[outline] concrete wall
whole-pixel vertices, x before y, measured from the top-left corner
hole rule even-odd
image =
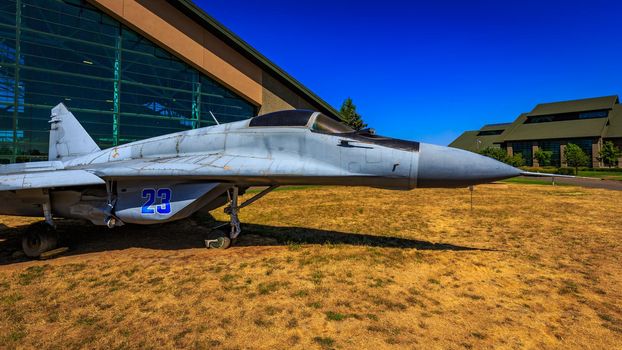
[[[304,98],[285,86],[241,54],[223,42],[206,29],[188,17],[164,0],[87,0],[93,5],[159,45],[205,74],[213,78],[259,107],[260,115],[277,110],[297,108],[316,109]]]
[[[560,165],[563,167],[567,167],[567,163],[565,160],[565,150],[567,143],[566,141],[562,141],[560,145]]]
[[[603,164],[599,158],[602,145],[602,138],[597,138],[592,144],[592,157],[591,161],[592,163],[592,167],[601,167],[604,165]]]
[[[532,144],[532,166],[536,167],[540,167],[539,162],[535,155],[538,150],[539,150],[539,146],[537,141],[533,141]]]

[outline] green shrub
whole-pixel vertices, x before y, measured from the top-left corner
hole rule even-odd
[[[590,159],[586,153],[577,145],[572,143],[568,143],[565,148],[563,154],[564,159],[569,167],[573,167],[575,170],[575,174],[578,174],[579,168],[588,165],[590,161]]]
[[[581,167],[580,171],[586,171],[584,170],[595,171],[610,172],[615,173],[622,172],[622,168],[590,168],[582,169]]]
[[[522,154],[514,154],[514,155],[510,157],[508,156],[504,162],[512,166],[517,167],[523,166],[525,162],[523,158]]]
[[[541,166],[547,166],[551,164],[551,160],[553,153],[552,151],[545,151],[541,149],[539,149],[534,153],[534,157],[538,160],[538,164]]]
[[[507,158],[508,158],[507,151],[501,148],[497,147],[491,147],[489,146],[479,152],[480,154],[497,160],[502,162],[506,162]]]
[[[561,167],[563,168],[559,168],[556,173],[562,175],[575,175],[575,170],[574,168],[566,167]]]
[[[556,174],[558,170],[558,168],[556,167],[534,167],[525,166],[521,167],[521,169],[526,171],[533,172],[538,172],[545,173]]]
[[[507,151],[501,148],[497,147],[487,147],[479,152],[482,155],[492,158],[510,165],[515,167],[519,167],[524,165],[524,160],[521,154],[515,154],[512,156],[508,156]]]

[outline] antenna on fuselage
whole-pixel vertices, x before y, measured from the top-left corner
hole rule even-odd
[[[217,125],[220,125],[219,121],[217,119],[214,114],[213,114],[211,110],[209,112],[213,119]]]

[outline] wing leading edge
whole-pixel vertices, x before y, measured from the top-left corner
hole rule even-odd
[[[99,177],[89,172],[82,170],[58,170],[56,171],[42,171],[0,175],[0,191],[4,191],[21,190],[43,188],[65,187],[76,186],[99,185],[105,184],[105,181]]]

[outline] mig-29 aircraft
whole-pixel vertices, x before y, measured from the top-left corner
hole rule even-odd
[[[229,203],[225,210],[230,216],[230,233],[205,242],[209,248],[227,248],[240,233],[239,210],[281,185],[319,185],[364,186],[387,189],[407,190],[420,187],[465,187],[526,174],[520,170],[490,158],[463,150],[379,136],[369,129],[357,131],[318,112],[303,110],[280,111],[240,121],[173,133],[101,150],[69,110],[61,103],[52,109],[49,145],[49,161],[14,164],[0,166],[0,215],[43,216],[50,228],[54,227],[53,217],[85,219],[96,225],[105,225],[111,228],[125,224],[157,224],[186,218],[201,209],[210,210]],[[39,229],[24,236],[22,246],[27,256],[35,257],[55,247],[57,238],[52,229]],[[251,186],[268,186],[264,190],[242,204],[238,203],[238,196]]]

